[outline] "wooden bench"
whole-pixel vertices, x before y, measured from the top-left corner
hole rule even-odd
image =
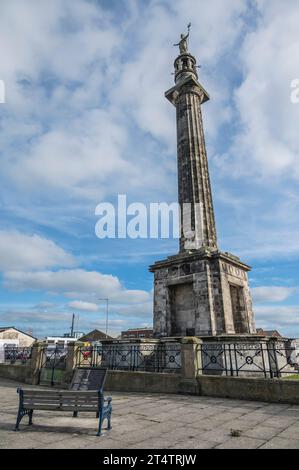
[[[97,436],[101,435],[103,421],[107,418],[107,429],[111,430],[112,398],[110,397],[104,398],[103,391],[103,383],[99,390],[66,390],[25,390],[20,387],[16,390],[19,394],[19,408],[16,423],[15,430],[18,431],[20,422],[25,415],[29,415],[29,425],[32,425],[33,410],[64,411],[72,411],[74,417],[78,417],[78,412],[96,412],[96,416],[99,420],[98,431]]]

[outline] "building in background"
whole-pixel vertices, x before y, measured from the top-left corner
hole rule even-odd
[[[99,330],[95,329],[88,333],[83,336],[80,337],[79,341],[85,343],[90,343],[101,342],[102,340],[109,339],[109,340],[113,339],[115,339],[110,336]]]
[[[70,333],[66,333],[62,336],[65,338],[68,338],[73,339],[80,340],[81,337],[84,336],[85,333],[83,332],[76,331],[72,333],[74,334],[72,336]]]
[[[45,342],[47,345],[47,354],[50,355],[55,353],[56,354],[66,354],[68,345],[77,342],[76,338],[72,337],[58,336],[49,336],[45,338]]]
[[[47,336],[44,341],[48,343],[55,344],[62,343],[66,345],[69,343],[75,342],[77,340],[75,337],[63,336]]]
[[[121,335],[121,339],[128,339],[141,338],[139,339],[148,338],[153,338],[153,329],[151,328],[139,328],[137,329],[129,329],[125,331],[122,331]]]
[[[261,328],[257,328],[257,334],[260,335],[264,336],[273,337],[282,338],[282,335],[276,330],[264,330]]]
[[[33,336],[18,329],[13,326],[9,326],[5,327],[0,327],[0,343],[5,344],[10,344],[10,346],[21,347],[29,347],[33,345],[37,338],[33,337]]]
[[[3,363],[7,361],[14,362],[19,359],[24,360],[26,356],[30,355],[31,347],[36,340],[33,336],[18,329],[14,327],[10,326],[11,327],[0,327],[0,363]]]

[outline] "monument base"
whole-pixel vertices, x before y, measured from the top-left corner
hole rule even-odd
[[[203,249],[172,256],[163,261],[159,261],[150,267],[150,271],[154,273],[154,334],[156,338],[179,336],[215,336],[225,334],[231,335],[238,334],[256,334],[251,297],[248,284],[248,272],[251,268],[240,261],[240,259],[228,253],[202,248]]]

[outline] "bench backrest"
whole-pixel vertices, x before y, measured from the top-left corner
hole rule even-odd
[[[80,367],[75,369],[72,381],[69,390],[95,390],[103,392],[107,374],[107,368],[98,368],[94,367],[92,368]]]
[[[102,401],[102,394],[98,391],[79,391],[33,390],[28,390],[18,389],[23,407],[29,409],[76,411],[93,411],[98,409]]]

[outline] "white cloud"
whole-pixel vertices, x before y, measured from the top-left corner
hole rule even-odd
[[[99,307],[98,305],[94,303],[77,300],[78,301],[69,302],[68,305],[69,308],[72,309],[83,311],[94,312],[98,311]]]
[[[299,226],[298,221],[299,201],[297,185],[279,178],[267,181],[256,181],[253,177],[244,179],[240,177],[240,183],[235,188],[234,181],[230,180],[229,185],[222,181],[221,186],[216,188],[215,194],[216,198],[216,211],[220,216],[221,228],[219,232],[221,243],[225,243],[225,250],[230,251],[245,259],[254,267],[256,260],[267,260],[270,267],[275,259],[280,262],[284,260],[294,260],[299,254]]]
[[[190,50],[204,66],[204,72],[200,74],[199,80],[209,80],[209,89],[213,93],[207,129],[215,136],[217,128],[224,122],[228,120],[230,113],[225,103],[228,93],[227,83],[223,80],[223,75],[216,73],[214,68],[217,62],[232,46],[238,37],[244,25],[242,14],[247,10],[247,3],[242,0],[215,0],[211,2],[207,0],[176,0],[171,2],[152,2],[147,9],[147,14],[138,19],[136,38],[134,44],[138,43],[143,45],[133,55],[133,60],[129,60],[123,67],[121,75],[120,86],[121,93],[115,96],[116,102],[125,105],[139,127],[161,141],[166,143],[170,152],[175,153],[175,110],[164,97],[164,92],[173,86],[173,61],[179,51],[171,46],[178,40],[179,36],[191,19],[192,23],[192,29],[190,39]],[[206,73],[209,67],[213,68],[213,74]]]
[[[100,294],[106,296],[118,293],[121,288],[121,284],[115,276],[102,274],[94,271],[86,271],[82,269],[76,269],[72,270],[46,271],[31,272],[13,271],[4,272],[4,284],[6,288],[13,290],[44,290],[48,292],[63,293],[74,298],[78,292],[83,294],[96,295]]]
[[[103,185],[113,177],[125,178],[128,173],[134,173],[134,168],[122,158],[121,154],[125,147],[126,137],[125,131],[109,113],[99,110],[83,113],[79,118],[75,118],[67,125],[52,130],[34,139],[27,155],[21,155],[9,169],[10,177],[27,191],[32,191],[32,185],[35,191],[39,191],[43,188],[51,192],[55,190],[61,199],[62,194],[82,199],[91,198],[95,201],[101,194]]]
[[[109,15],[98,5],[82,0],[76,0],[76,4],[70,0],[53,0],[46,4],[33,0],[18,0],[18,2],[3,3],[1,10],[1,29],[3,33],[3,39],[1,43],[1,54],[4,73],[11,77],[15,77],[19,74],[26,74],[30,77],[36,78],[42,73],[50,70],[54,76],[59,77],[64,80],[75,80],[82,77],[82,73],[86,75],[87,69],[91,62],[97,60],[107,60],[120,39]]]
[[[57,307],[48,312],[42,308],[31,310],[25,306],[16,308],[12,304],[9,308],[4,309],[0,312],[1,318],[3,323],[12,323],[16,325],[24,331],[33,330],[34,336],[41,338],[51,335],[62,335],[69,330],[72,318],[72,310],[67,311],[62,311]],[[151,316],[147,316],[141,311],[130,311],[123,315],[118,312],[112,304],[109,311],[108,334],[115,337],[120,334],[120,331],[132,327],[141,326],[151,326]],[[82,311],[82,313],[76,313],[75,322],[75,331],[82,331],[86,333],[96,328],[105,332],[106,324],[106,315],[105,308],[101,308],[95,316],[94,312]]]
[[[70,321],[70,314],[61,312],[56,312],[54,311],[48,312],[42,308],[40,312],[35,311],[31,311],[27,309],[15,309],[11,308],[1,313],[1,317],[3,321],[7,322],[24,323],[28,323],[30,326],[35,325],[40,323],[39,327],[43,328],[43,324],[46,325],[46,328],[49,327],[49,322],[57,322],[61,323]]]
[[[99,4],[78,0],[75,7],[70,0],[50,2],[46,7],[35,2],[20,0],[17,7],[11,2],[4,6],[0,22],[5,37],[0,55],[6,57],[1,63],[4,76],[10,85],[8,92],[10,96],[6,109],[6,118],[3,122],[3,175],[27,198],[33,193],[34,200],[42,191],[44,200],[62,201],[64,205],[69,198],[97,201],[108,193],[131,189],[145,193],[170,188],[167,182],[175,169],[175,160],[155,149],[156,156],[150,150],[150,142],[146,149],[138,148],[128,140],[132,124],[162,142],[175,154],[175,111],[163,96],[166,89],[172,86],[172,63],[177,51],[171,46],[192,16],[193,22],[191,41],[193,53],[199,55],[207,68],[216,62],[232,45],[237,38],[244,24],[241,14],[247,9],[243,0],[214,0],[213,4],[206,0],[191,0],[164,2],[151,1],[147,5],[129,4],[128,16],[118,24],[110,11],[104,10]],[[210,85],[214,95],[208,127],[214,135],[218,126],[229,118],[229,110],[225,104],[228,88],[219,74],[209,75]],[[159,173],[154,170],[159,163]]]
[[[254,302],[260,303],[271,302],[281,302],[289,298],[291,294],[295,292],[295,288],[284,287],[274,286],[266,286],[264,287],[256,287],[251,289]]]
[[[112,299],[114,303],[126,304],[129,304],[129,308],[133,308],[133,304],[140,304],[147,303],[152,301],[152,297],[151,296],[148,292],[141,290],[126,290],[112,296]]]
[[[63,266],[67,267],[77,265],[76,261],[72,255],[68,253],[51,240],[42,237],[38,235],[28,235],[15,231],[0,231],[0,270],[5,271],[11,270],[40,269],[59,266]]]
[[[144,322],[145,319],[147,319],[148,324],[152,324],[153,311],[152,298],[149,297],[146,301],[138,303],[133,302],[126,304],[124,303],[120,305],[114,304],[112,308],[113,312],[120,317],[125,317],[129,323],[134,327],[138,326],[142,326],[140,321]]]
[[[222,170],[233,171],[238,175],[247,174],[255,174],[265,177],[277,177],[299,178],[299,135],[298,131],[299,107],[291,103],[291,81],[298,76],[298,60],[299,41],[298,34],[299,10],[293,1],[283,3],[278,0],[274,0],[270,2],[257,2],[259,9],[259,19],[256,28],[248,34],[239,52],[239,60],[243,70],[244,78],[241,85],[235,93],[235,102],[241,125],[240,131],[234,138],[233,143],[226,156],[220,163]]]
[[[119,60],[113,51],[121,44],[121,33],[113,22],[112,15],[98,4],[81,0],[76,0],[76,5],[70,0],[53,0],[45,6],[39,2],[19,0],[17,8],[14,2],[3,5],[0,21],[0,25],[4,38],[0,45],[1,73],[8,84],[8,96],[0,139],[2,158],[2,174],[24,197],[29,198],[34,210],[35,196],[42,194],[44,203],[49,199],[61,201],[65,204],[67,198],[90,199],[96,200],[108,191],[107,181],[118,173],[118,180],[127,178],[127,173],[134,173],[134,169],[124,158],[127,131],[117,121],[117,112],[104,110],[108,107],[107,91],[117,77],[115,67]],[[6,188],[6,199],[8,199],[10,188]],[[15,192],[10,197],[17,197]]]
[[[60,293],[67,297],[78,299],[68,304],[73,308],[78,308],[90,310],[96,306],[95,302],[89,302],[88,299],[96,301],[99,297],[108,298],[115,304],[120,304],[119,310],[122,310],[122,304],[131,308],[136,304],[136,309],[140,308],[139,304],[151,304],[151,294],[145,291],[139,290],[128,290],[124,288],[117,277],[108,274],[104,274],[94,271],[88,271],[81,269],[69,269],[69,270],[24,272],[20,271],[8,271],[4,273],[4,284],[5,288],[15,291],[33,290],[34,291],[45,291],[49,293],[56,294]]]
[[[52,302],[46,301],[42,301],[35,305],[34,306],[33,308],[37,310],[42,310],[47,311],[49,308],[50,310],[56,307],[56,304]]]
[[[293,338],[295,337],[299,337],[299,305],[289,306],[285,306],[281,305],[279,306],[261,306],[255,307],[256,325],[258,328],[262,328],[266,330],[270,330],[277,329],[284,336]]]

